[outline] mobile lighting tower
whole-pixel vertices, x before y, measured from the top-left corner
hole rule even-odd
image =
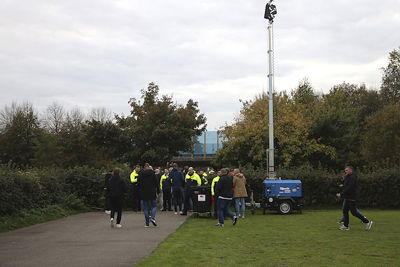
[[[273,53],[273,21],[277,13],[276,6],[272,4],[273,0],[270,0],[266,5],[265,11],[264,18],[268,20],[268,48],[269,68],[269,72],[268,76],[269,82],[269,138],[268,161],[268,179],[275,179],[276,175],[274,161],[274,144],[273,121],[273,101],[274,79],[274,75],[273,73],[274,69],[273,62],[274,64]]]

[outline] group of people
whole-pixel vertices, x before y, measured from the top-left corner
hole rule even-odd
[[[150,221],[154,226],[158,226],[155,218],[157,210],[157,196],[161,207],[161,211],[172,211],[172,204],[174,209],[174,213],[184,216],[193,209],[193,198],[192,200],[193,187],[198,186],[209,186],[208,174],[201,169],[196,172],[193,167],[186,166],[181,170],[176,163],[172,164],[163,170],[159,167],[154,170],[150,164],[146,163],[143,170],[137,164],[130,175],[130,179],[132,190],[132,207],[135,212],[143,210],[145,217],[145,227],[149,227]],[[239,169],[230,170],[226,167],[217,172],[217,176],[213,178],[210,187],[212,203],[214,206],[214,218],[219,220],[217,226],[223,226],[225,217],[231,217],[234,226],[240,217],[245,218],[245,198],[247,197],[246,184],[246,178],[240,173]],[[120,169],[116,168],[108,172],[105,177],[106,203],[106,213],[110,215],[111,227],[114,227],[114,216],[117,212],[117,218],[115,227],[121,228],[122,206],[124,194],[128,191],[126,183],[120,176]],[[236,214],[234,215],[230,210],[232,200],[234,200]],[[209,174],[215,173],[212,169]]]
[[[187,167],[180,169],[176,163],[161,171],[161,167],[154,170],[150,164],[146,163],[142,171],[137,164],[130,176],[130,180],[132,188],[132,207],[134,211],[139,211],[143,208],[145,219],[145,227],[149,227],[150,221],[154,226],[158,226],[155,219],[157,210],[157,195],[159,199],[161,211],[172,211],[172,201],[175,214],[178,214],[178,209],[182,216],[186,216],[188,211],[192,210],[193,205],[192,192],[194,186],[208,186],[209,182],[207,178],[207,174],[202,170],[196,172],[193,167]],[[245,199],[247,196],[246,183],[246,179],[239,169],[222,168],[212,180],[210,188],[211,194],[211,201],[214,208],[214,218],[219,220],[216,226],[220,227],[224,226],[224,218],[230,217],[234,226],[237,222],[238,218],[245,218]],[[353,216],[360,219],[366,226],[366,230],[370,230],[373,222],[369,220],[357,209],[356,205],[358,185],[357,176],[352,166],[347,166],[343,175],[343,183],[338,185],[343,191],[336,196],[343,198],[342,211],[343,215],[341,219],[338,223],[343,225],[338,229],[348,231],[349,229],[349,210]],[[111,227],[114,227],[114,218],[116,212],[117,216],[115,227],[120,228],[121,226],[122,210],[124,195],[128,190],[126,183],[121,177],[119,168],[115,168],[107,173],[105,177],[106,203],[106,213],[110,215],[110,219]],[[231,212],[230,207],[234,200],[235,214]]]
[[[143,170],[139,171],[137,166],[130,176],[132,186],[132,190],[135,197],[133,201],[134,205],[134,209],[138,210],[142,207],[145,215],[145,227],[149,227],[150,221],[154,226],[158,226],[155,219],[157,207],[156,197],[159,192],[159,188],[157,178],[150,164],[146,163]],[[116,228],[121,228],[122,209],[124,196],[127,191],[127,186],[124,180],[120,176],[120,168],[115,168],[105,176],[106,206],[106,213],[110,215],[110,219],[111,227],[114,227],[114,216],[117,212]],[[137,202],[139,198],[140,203]]]

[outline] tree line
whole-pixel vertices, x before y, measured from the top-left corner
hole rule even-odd
[[[128,102],[131,108],[129,116],[112,115],[104,108],[93,109],[87,116],[77,108],[68,111],[62,106],[56,103],[51,104],[43,115],[39,116],[31,103],[18,104],[14,103],[0,110],[0,163],[7,164],[20,168],[43,167],[60,167],[65,168],[85,165],[100,168],[113,162],[118,163],[125,163],[131,166],[138,163],[151,162],[155,164],[161,164],[166,162],[181,151],[190,151],[192,147],[191,137],[200,134],[206,127],[206,117],[200,113],[197,102],[189,99],[185,105],[174,102],[171,96],[160,95],[158,86],[151,82],[147,88],[142,90],[140,99],[131,98]]]
[[[146,89],[142,89],[140,99],[131,98],[128,102],[131,108],[130,115],[113,115],[103,108],[94,109],[86,116],[78,109],[67,110],[54,102],[41,117],[30,103],[19,105],[14,103],[0,110],[0,163],[9,164],[21,168],[36,167],[41,168],[55,166],[64,168],[86,165],[99,168],[113,162],[133,165],[148,162],[161,166],[182,151],[189,151],[193,150],[192,137],[199,135],[206,129],[206,117],[200,111],[197,103],[190,98],[185,105],[178,104],[169,95],[160,95],[159,87],[151,82]],[[275,166],[279,168],[309,167],[332,170],[342,169],[345,164],[350,164],[360,167],[373,168],[377,166],[391,166],[400,164],[400,49],[390,52],[388,65],[384,68],[380,90],[372,90],[363,85],[344,83],[333,86],[327,94],[316,94],[310,82],[305,78],[291,93],[283,92],[274,95],[274,124]],[[266,94],[262,94],[249,101],[241,101],[243,105],[240,114],[232,124],[222,127],[222,133],[224,137],[223,148],[217,152],[214,167],[251,165],[257,167],[264,167],[266,163],[266,150],[268,146],[268,98]]]
[[[310,82],[306,79],[300,82],[297,88],[289,93],[283,92],[274,95],[274,129],[275,165],[279,168],[290,168],[306,166],[314,168],[333,170],[342,169],[346,163],[362,168],[391,167],[400,165],[400,49],[390,52],[388,66],[383,69],[382,83],[379,91],[367,89],[365,85],[358,85],[347,83],[343,83],[333,86],[328,93],[320,95],[316,94]],[[242,101],[243,105],[240,114],[232,124],[224,126],[222,133],[226,141],[222,150],[218,151],[215,162],[220,165],[236,166],[250,164],[256,167],[266,167],[266,149],[268,149],[268,97],[265,93],[250,101]]]

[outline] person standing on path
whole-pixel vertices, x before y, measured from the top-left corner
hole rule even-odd
[[[122,215],[122,206],[124,197],[124,193],[127,192],[127,186],[125,182],[120,176],[120,169],[116,167],[113,171],[111,179],[109,181],[108,193],[110,197],[111,211],[110,215],[110,219],[111,227],[114,227],[114,215],[116,211],[117,213],[117,222],[116,226],[117,228],[121,228],[122,227],[121,223]]]
[[[165,168],[164,173],[161,177],[160,182],[160,186],[163,197],[163,206],[161,210],[162,211],[166,211],[168,207],[168,211],[172,211],[171,206],[171,180],[169,176],[169,170]]]
[[[360,219],[366,226],[366,231],[370,230],[373,222],[369,220],[358,211],[356,205],[358,185],[357,176],[354,172],[354,170],[352,166],[345,167],[344,184],[342,193],[337,193],[337,197],[343,196],[344,201],[343,208],[344,220],[344,224],[338,229],[343,230],[349,230],[349,216],[348,212],[351,211],[352,215]]]
[[[190,208],[192,200],[192,186],[201,186],[201,180],[194,170],[193,167],[190,167],[187,174],[186,175],[185,179],[184,198],[184,208],[182,212],[181,213],[182,217],[187,215],[187,211],[191,209]]]
[[[236,217],[240,217],[245,218],[245,199],[248,195],[247,196],[246,185],[246,179],[239,169],[234,169],[233,184],[234,188],[233,197],[235,204]]]
[[[163,174],[161,171],[161,167],[158,167],[154,170],[157,178],[157,182],[160,183],[161,178]],[[163,193],[161,189],[160,192],[158,195],[158,201],[161,212],[163,209]]]
[[[229,171],[229,169],[225,168],[221,170],[221,176],[216,187],[216,193],[219,197],[218,198],[218,211],[219,223],[215,225],[218,226],[223,227],[224,225],[224,215],[229,216],[232,220],[232,225],[236,225],[237,221],[237,217],[233,215],[233,214],[230,210],[230,205],[232,201],[233,192],[233,180],[232,176],[228,175]]]
[[[132,192],[132,207],[133,211],[137,212],[141,210],[141,206],[140,195],[138,189],[137,178],[139,174],[140,170],[140,165],[136,165],[134,170],[131,174],[130,177]]]
[[[180,212],[182,211],[183,193],[184,180],[184,176],[182,172],[178,169],[178,166],[175,162],[170,173],[169,172],[169,176],[171,180],[172,192],[173,197],[174,211],[176,215],[178,211],[178,206]]]
[[[154,226],[158,226],[155,219],[157,208],[157,193],[159,193],[159,185],[157,181],[157,177],[151,167],[147,162],[144,166],[144,170],[139,173],[138,180],[138,188],[139,190],[145,217],[145,227],[149,227],[149,222],[151,222]],[[149,201],[151,206],[151,214],[149,214]]]
[[[112,176],[112,174],[113,170],[110,170],[105,176],[104,190],[105,196],[105,213],[109,215],[111,214],[111,210],[110,197],[108,187],[109,189],[109,182]]]

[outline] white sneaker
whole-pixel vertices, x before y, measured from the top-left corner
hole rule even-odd
[[[116,224],[116,228],[121,228],[123,226],[120,224]]]
[[[105,213],[109,215],[111,214],[111,211],[109,210],[105,210]]]
[[[366,223],[366,231],[369,231],[373,223],[373,221],[368,221],[370,222]]]
[[[146,225],[143,227],[148,228],[149,228],[149,225]]]
[[[341,230],[346,231],[350,230],[350,228],[343,225],[338,229]]]
[[[154,225],[153,226],[157,227],[157,224],[155,220],[156,219],[150,218],[150,222]]]
[[[114,226],[114,220],[112,217],[110,220],[111,227],[113,228]]]
[[[176,215],[179,213],[175,212],[173,213]]]

